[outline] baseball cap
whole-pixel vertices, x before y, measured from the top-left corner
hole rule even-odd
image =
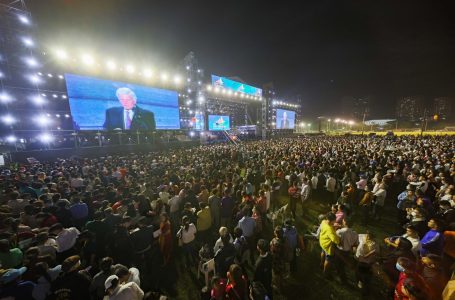
[[[110,275],[112,276],[109,276],[106,280],[104,284],[105,288],[105,290],[107,290],[113,286],[114,285],[113,282],[114,280],[118,281],[119,280],[118,276],[114,275]]]
[[[6,284],[7,284],[15,280],[19,277],[23,275],[27,270],[26,266],[21,268],[17,269],[8,269],[0,278],[1,283]]]

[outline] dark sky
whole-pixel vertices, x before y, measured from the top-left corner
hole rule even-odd
[[[428,100],[435,96],[453,96],[455,91],[455,1],[343,1],[339,0],[291,1],[244,1],[100,0],[28,1],[41,40],[48,46],[57,43],[80,49],[93,49],[127,62],[148,61],[160,65],[175,65],[190,51],[194,51],[202,67],[209,73],[228,76],[236,75],[253,85],[259,86],[272,81],[280,95],[287,97],[301,96],[307,112],[322,114],[338,111],[336,105],[342,96],[360,96],[375,95],[377,103],[374,110],[379,117],[392,112],[394,99],[401,95],[425,95]]]

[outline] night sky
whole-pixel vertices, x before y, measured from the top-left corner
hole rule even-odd
[[[48,46],[56,43],[79,49],[88,49],[130,62],[148,62],[164,67],[174,66],[190,51],[194,51],[202,68],[208,73],[226,76],[239,76],[251,85],[261,86],[268,82],[274,82],[277,93],[290,99],[301,96],[305,114],[329,114],[337,111],[336,103],[344,96],[375,96],[376,104],[373,108],[373,116],[382,117],[393,113],[395,97],[409,95],[424,95],[428,100],[436,96],[455,96],[455,1],[269,1],[230,1],[84,0],[64,0],[54,1],[40,0],[28,2],[41,41]]]

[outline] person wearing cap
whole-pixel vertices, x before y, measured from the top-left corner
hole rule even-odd
[[[144,293],[140,287],[134,282],[120,283],[119,277],[115,275],[111,275],[106,279],[105,284],[105,289],[107,296],[103,299],[110,300],[142,300],[144,296]]]
[[[80,271],[81,264],[79,256],[75,255],[67,258],[63,261],[62,266],[62,272],[58,278],[51,284],[51,296],[57,299],[79,300],[80,299],[90,299],[90,278],[85,273]]]
[[[27,271],[26,267],[16,269],[4,269],[0,270],[0,281],[1,285],[0,294],[0,299],[13,299],[22,300],[33,299],[32,295],[35,285],[32,281],[22,281],[21,278],[23,274]]]

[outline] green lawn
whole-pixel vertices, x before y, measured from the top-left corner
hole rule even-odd
[[[354,275],[354,270],[347,269],[348,280],[351,284],[347,287],[342,285],[337,278],[328,281],[322,277],[322,273],[319,266],[320,260],[320,249],[317,242],[312,242],[307,245],[307,250],[298,258],[298,272],[286,281],[284,290],[282,295],[275,295],[273,299],[315,299],[319,300],[332,299],[348,300],[361,299],[359,290],[355,287],[356,283]],[[202,278],[199,283],[195,277],[195,271],[182,270],[178,268],[178,278],[176,284],[177,295],[174,299],[200,299],[200,289],[202,286]],[[385,208],[380,225],[377,225],[372,221],[367,230],[373,233],[378,244],[382,246],[384,237],[401,231],[396,224],[396,210],[392,204]],[[298,204],[296,225],[300,234],[306,233],[317,221],[317,215],[330,211],[328,206],[314,200],[304,205],[305,217],[302,217],[302,207]],[[387,299],[383,292],[384,287],[379,278],[373,278],[373,286],[370,294],[367,299]],[[353,220],[353,228],[359,233],[365,233],[367,228],[359,224],[358,217],[354,213]],[[271,233],[271,226],[266,231],[266,235],[270,241]],[[282,196],[281,200],[282,204],[286,204],[287,198]]]

